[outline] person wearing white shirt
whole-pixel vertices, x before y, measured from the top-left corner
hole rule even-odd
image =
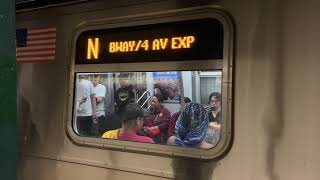
[[[87,75],[79,75],[79,78],[77,78],[76,88],[77,108],[77,119],[76,123],[77,133],[82,136],[91,136],[91,132],[93,120],[94,119],[96,118],[96,101],[94,91],[94,87],[91,81],[87,80]]]
[[[101,136],[105,129],[104,130],[105,120],[105,108],[104,103],[106,92],[106,87],[98,82],[100,81],[100,75],[94,75],[92,81],[94,88],[95,97],[96,103],[96,113],[97,121],[94,121],[93,128],[93,132],[95,136],[100,137],[102,137]]]

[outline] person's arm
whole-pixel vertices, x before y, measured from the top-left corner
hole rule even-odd
[[[82,96],[80,100],[78,101],[80,106],[82,104],[87,101],[86,100],[87,98]]]
[[[161,110],[162,116],[163,117],[158,117],[162,119],[160,120],[158,125],[156,127],[160,129],[161,132],[164,132],[168,130],[168,128],[170,121],[171,117],[171,113],[167,110],[165,108],[162,112]]]
[[[118,95],[119,97],[119,89],[117,89],[114,95],[114,104],[115,108],[117,108],[119,104],[118,103],[119,99]]]
[[[150,116],[144,117],[143,122],[143,126],[150,126],[151,125],[153,120],[152,119],[153,115],[152,114],[148,115]]]
[[[95,117],[96,115],[96,100],[95,96],[94,87],[92,83],[90,82],[89,86],[89,90],[91,101],[92,112],[92,116]]]
[[[99,103],[103,101],[104,97],[100,96],[98,97],[96,97],[96,102]]]
[[[96,99],[94,94],[92,94],[91,96],[90,94],[91,102],[92,112],[92,116],[95,116],[96,112]]]
[[[215,129],[220,129],[221,126],[216,122],[210,122],[209,125],[210,128]]]

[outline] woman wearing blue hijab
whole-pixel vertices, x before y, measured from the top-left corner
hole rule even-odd
[[[209,124],[209,120],[208,115],[206,111],[202,105],[197,103],[188,103],[183,109],[178,119],[175,127],[176,131],[176,134],[168,139],[167,144],[172,145],[176,145],[188,147],[208,149],[213,147],[213,145],[206,142],[205,141],[207,131]]]

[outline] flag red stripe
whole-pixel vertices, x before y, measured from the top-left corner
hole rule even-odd
[[[51,45],[55,45],[55,42],[46,42],[48,43],[43,43],[31,44],[27,44],[27,47],[40,46]]]
[[[48,51],[52,51],[53,50],[54,52],[55,48],[45,48],[43,49],[17,49],[17,52],[37,52]]]
[[[32,38],[28,37],[27,40],[29,41],[42,40],[49,40],[56,39],[56,37],[34,37]]]
[[[37,32],[32,32],[28,31],[28,35],[41,35],[45,34],[56,33],[56,30],[49,30],[51,31]]]
[[[53,62],[53,60],[17,60],[17,63],[31,63],[35,62],[40,63],[44,63]]]
[[[54,56],[55,53],[49,53],[47,54],[38,54],[24,55],[19,55],[17,54],[16,58],[20,58],[35,57],[45,57]]]

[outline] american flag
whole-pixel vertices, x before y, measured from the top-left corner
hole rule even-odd
[[[16,32],[16,58],[17,62],[44,62],[51,61],[55,59],[55,52],[56,44],[55,46],[56,38],[56,28],[42,28],[40,29],[17,29]]]

